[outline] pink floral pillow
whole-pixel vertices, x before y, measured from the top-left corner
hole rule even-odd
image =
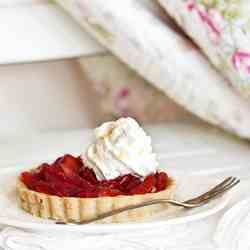
[[[107,55],[103,56],[88,58],[81,58],[80,63],[85,75],[91,84],[95,91],[95,97],[100,110],[100,120],[103,120],[115,117],[126,116],[131,116],[142,122],[150,122],[150,123],[166,121],[189,120],[195,118],[190,114],[170,99],[162,92],[158,90],[148,83],[113,56]]]

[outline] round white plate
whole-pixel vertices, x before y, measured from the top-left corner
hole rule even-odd
[[[50,220],[40,219],[32,216],[21,210],[18,206],[15,189],[15,179],[20,170],[10,168],[1,170],[0,181],[1,188],[0,193],[0,224],[35,230],[57,231],[60,230],[62,231],[81,232],[92,234],[111,233],[113,232],[118,233],[124,232],[130,230],[147,230],[177,224],[185,223],[206,217],[216,213],[225,207],[229,200],[229,196],[228,194],[218,199],[212,201],[208,204],[202,207],[188,210],[177,208],[172,208],[167,210],[164,213],[158,214],[149,220],[141,222],[135,223],[105,224],[71,225],[57,225],[54,221]],[[195,196],[207,190],[213,186],[218,182],[211,178],[191,177],[184,178],[182,177],[174,176],[177,182],[176,199],[184,200]]]

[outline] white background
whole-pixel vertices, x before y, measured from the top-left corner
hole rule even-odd
[[[103,52],[103,49],[88,36],[62,11],[51,4],[47,4],[47,0],[0,0],[0,29],[1,35],[0,58],[0,112],[1,116],[0,129],[0,138],[6,137],[10,135],[17,135],[57,129],[72,129],[92,126],[94,119],[92,109],[95,108],[91,96],[89,84],[85,80],[77,62],[73,60],[67,60],[48,63],[22,64],[23,62],[40,61],[45,61],[50,59],[69,58],[76,56]],[[6,67],[5,63],[12,64]],[[18,65],[13,65],[13,63],[18,63]]]

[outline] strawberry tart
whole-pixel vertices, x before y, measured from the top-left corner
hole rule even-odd
[[[174,181],[168,176],[166,172],[160,169],[156,156],[152,151],[151,139],[133,118],[122,118],[116,121],[105,123],[95,130],[95,139],[81,156],[74,156],[67,154],[59,158],[51,164],[44,163],[37,167],[21,173],[18,177],[17,182],[17,189],[21,207],[25,211],[35,216],[65,222],[72,222],[87,221],[94,218],[99,215],[125,206],[139,204],[145,201],[162,198],[172,198],[175,187]],[[167,205],[155,205],[125,212],[106,219],[107,222],[119,222],[136,221],[147,217],[166,208]]]

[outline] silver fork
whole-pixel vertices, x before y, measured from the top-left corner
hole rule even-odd
[[[134,205],[125,206],[125,207],[113,210],[109,212],[98,215],[96,218],[91,219],[87,221],[74,222],[70,222],[68,223],[80,224],[78,225],[91,223],[100,220],[119,214],[123,212],[140,208],[157,204],[170,204],[176,206],[182,207],[188,209],[199,207],[220,196],[237,185],[240,181],[238,178],[234,177],[229,177],[208,191],[194,198],[184,201],[179,201],[171,199],[157,199],[149,201],[144,202],[140,204]],[[66,224],[64,223],[58,222],[58,224]]]

